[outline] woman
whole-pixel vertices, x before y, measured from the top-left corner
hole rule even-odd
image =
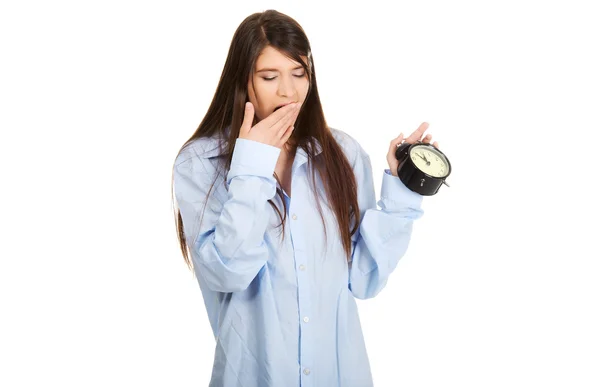
[[[314,64],[308,39],[300,25],[290,17],[272,10],[247,16],[235,32],[221,78],[212,102],[197,130],[178,153],[174,167],[174,190],[178,207],[177,222],[178,234],[184,258],[197,277],[216,341],[211,386],[361,386],[372,386],[372,379],[355,300],[374,297],[381,291],[409,244],[413,221],[422,216],[422,196],[407,189],[397,177],[398,162],[393,153],[401,142],[431,142],[431,135],[422,138],[427,127],[425,122],[405,140],[402,134],[390,142],[387,158],[390,169],[384,171],[380,202],[376,202],[370,157],[355,139],[342,131],[327,126],[318,94]]]

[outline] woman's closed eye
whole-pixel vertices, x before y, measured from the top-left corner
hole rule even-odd
[[[275,79],[277,77],[265,78],[264,77],[262,78],[266,81],[270,81]],[[293,75],[298,78],[302,78],[306,75],[304,74],[302,74],[300,75]]]

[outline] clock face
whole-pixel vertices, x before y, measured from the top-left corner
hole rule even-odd
[[[411,159],[417,168],[429,175],[433,177],[443,177],[449,174],[449,165],[445,156],[430,146],[424,145],[417,145],[413,147],[412,146],[410,154]]]

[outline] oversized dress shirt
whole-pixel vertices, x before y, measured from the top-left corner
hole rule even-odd
[[[356,176],[361,227],[352,237],[352,253],[350,263],[343,249],[335,216],[327,204],[325,192],[317,172],[316,179],[327,230],[327,240],[311,187],[306,152],[298,146],[292,167],[291,197],[286,194],[287,215],[284,239],[281,240],[280,218],[268,202],[271,198],[282,211],[283,207],[275,188],[279,186],[273,175],[280,151],[277,147],[246,139],[237,138],[229,171],[221,172],[206,201],[207,193],[217,175],[216,166],[219,145],[216,138],[198,138],[177,155],[174,167],[174,190],[194,268],[216,342],[210,387],[366,387],[374,385],[361,327],[355,298],[366,299],[376,296],[384,287],[408,247],[414,221],[422,216],[422,196],[410,190],[386,168],[383,172],[380,200],[376,202],[370,157],[353,137],[338,129],[330,128],[334,137],[343,150]],[[322,147],[317,142],[316,153],[321,153]]]

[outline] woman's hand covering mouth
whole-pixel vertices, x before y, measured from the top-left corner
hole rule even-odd
[[[290,101],[290,102],[282,104],[276,107],[274,110],[275,111],[282,107],[287,105],[291,103],[293,103],[296,101]]]

